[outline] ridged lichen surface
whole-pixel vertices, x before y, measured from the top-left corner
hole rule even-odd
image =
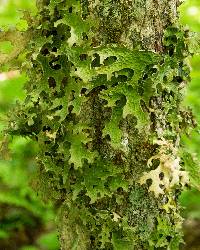
[[[19,105],[10,115],[10,133],[23,135],[37,141],[40,151],[37,157],[38,169],[38,183],[45,199],[52,199],[59,208],[58,223],[62,250],[79,250],[144,250],[163,249],[178,250],[182,235],[181,230],[182,221],[178,200],[181,189],[188,183],[188,175],[179,154],[179,143],[180,135],[187,127],[192,125],[192,117],[189,111],[182,109],[181,104],[185,86],[189,78],[189,70],[185,60],[188,55],[187,34],[178,24],[177,9],[179,2],[175,0],[117,0],[81,0],[44,0],[38,2],[38,14],[34,19],[28,21],[31,38],[26,47],[26,60],[22,69],[27,72],[28,80],[25,87],[27,95],[24,103]]]

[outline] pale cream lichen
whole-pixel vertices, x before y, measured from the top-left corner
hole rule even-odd
[[[159,160],[159,165],[156,169],[152,170],[149,172],[144,172],[143,176],[140,178],[139,182],[141,185],[145,184],[149,179],[153,180],[149,188],[149,192],[154,192],[154,194],[157,198],[160,194],[164,194],[172,189],[177,185],[182,184],[180,185],[185,186],[189,181],[188,173],[185,171],[181,170],[180,159],[177,154],[177,149],[173,144],[171,141],[168,141],[164,139],[160,140],[157,140],[155,143],[159,145],[160,147],[158,154],[155,155],[150,158],[147,163],[148,167],[151,167],[153,163],[151,162],[154,160]]]

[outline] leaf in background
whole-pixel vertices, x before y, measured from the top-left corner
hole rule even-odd
[[[40,249],[57,250],[59,249],[58,234],[55,232],[48,232],[50,233],[43,234],[37,241],[37,243],[40,247]]]
[[[198,32],[200,31],[200,1],[198,0],[188,0],[190,1],[186,1],[180,6],[181,16],[181,21],[184,25],[188,25],[193,31]]]
[[[196,157],[188,152],[184,152],[182,156],[185,164],[185,170],[188,171],[190,179],[190,183],[196,188],[200,190],[200,165],[198,160],[197,157]]]
[[[22,9],[23,10],[27,10],[31,11],[32,15],[36,13],[36,10],[35,1],[14,0],[9,0],[3,1],[5,0],[0,0],[0,27],[6,30],[10,27],[14,27],[19,23],[21,22],[20,19],[23,15]]]

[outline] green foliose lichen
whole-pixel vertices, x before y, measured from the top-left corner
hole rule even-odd
[[[32,34],[26,50],[26,61],[23,66],[29,79],[25,86],[27,95],[25,100],[10,115],[9,133],[27,136],[38,142],[40,151],[37,157],[39,185],[45,199],[51,199],[60,205],[60,234],[62,249],[148,250],[158,248],[174,250],[178,249],[181,237],[180,224],[182,220],[179,216],[178,193],[187,182],[182,179],[186,175],[183,164],[179,160],[178,150],[179,145],[178,140],[180,133],[185,130],[192,121],[188,117],[186,126],[185,117],[186,112],[181,108],[182,90],[189,77],[189,72],[185,59],[188,55],[186,32],[177,24],[170,22],[165,30],[162,41],[162,48],[153,52],[151,40],[150,50],[146,49],[147,42],[130,46],[118,39],[105,40],[106,33],[101,43],[98,35],[101,30],[110,33],[108,19],[101,16],[107,15],[112,1],[81,1],[72,0],[66,1],[38,1],[38,16],[30,22],[28,32]],[[97,10],[99,17],[90,13],[91,8]],[[125,9],[131,8],[126,1],[122,1]],[[119,14],[116,10],[111,18],[116,19]],[[115,33],[120,25],[116,22]],[[75,230],[69,233],[71,227]],[[128,21],[122,16],[121,20]],[[103,27],[100,20],[104,20]]]

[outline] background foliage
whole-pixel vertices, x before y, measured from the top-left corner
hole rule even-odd
[[[53,209],[50,204],[45,206],[33,190],[29,187],[30,181],[30,176],[34,176],[35,172],[35,168],[34,157],[38,149],[30,140],[14,137],[10,147],[10,153],[1,148],[4,158],[0,162],[0,249],[40,250],[54,250],[59,249],[55,227],[53,220],[54,216]],[[17,99],[23,100],[24,96],[23,87],[27,77],[20,75],[15,71],[8,74],[0,74],[0,130],[4,129],[7,111],[14,105]],[[184,207],[183,214],[187,219],[185,223],[185,236],[188,243],[185,249],[189,246],[194,250],[200,249],[200,243],[197,239],[200,235],[197,229],[193,234],[187,232],[193,228],[200,227],[200,192],[193,188],[184,192],[179,200]],[[36,10],[34,1],[18,0],[0,0],[0,28],[5,29],[11,26],[17,25],[20,30],[26,29],[26,23],[19,20],[24,14],[22,10],[30,10],[34,14]],[[191,105],[197,121],[200,125],[200,55],[195,55],[190,61],[192,69],[192,80],[186,94],[185,105]],[[189,25],[191,30],[196,32],[200,32],[200,4],[199,0],[188,0],[180,7],[182,23],[185,25]],[[189,152],[195,155],[198,162],[200,159],[200,150],[199,146],[200,136],[200,129],[198,125],[189,138],[185,135],[182,139]],[[7,52],[12,50],[10,44],[0,42],[0,51]]]
[[[185,104],[191,107],[198,125],[196,129],[192,133],[189,137],[183,136],[183,140],[188,150],[196,156],[199,163],[200,157],[200,150],[199,146],[200,138],[200,126],[199,128],[200,120],[200,55],[198,54],[190,58],[191,72],[191,77],[192,79],[188,87],[185,100]],[[200,2],[197,0],[191,0],[186,2],[181,8],[181,20],[183,24],[188,25],[191,31],[200,33]],[[200,219],[200,199],[199,192],[194,189],[184,192],[181,198],[181,201],[184,206],[187,206],[187,210],[185,212],[189,217],[196,218]]]
[[[35,165],[34,158],[37,151],[37,147],[34,143],[27,139],[18,137],[14,137],[9,147],[9,153],[2,148],[3,158],[0,162],[0,249],[7,250],[13,250],[17,249],[24,250],[55,250],[59,249],[56,231],[54,221],[55,217],[53,209],[50,204],[46,205],[42,203],[40,199],[30,186],[30,176],[35,176]],[[6,114],[18,100],[23,100],[24,96],[23,86],[26,80],[25,76],[15,71],[7,73],[0,73],[0,128],[2,131],[6,123]],[[23,30],[27,25],[20,20],[23,14],[22,10],[30,10],[34,13],[36,9],[34,1],[16,0],[4,1],[6,0],[0,0],[0,27],[5,30],[9,27],[19,26],[17,27]],[[0,42],[0,52],[8,52],[12,49],[8,43]],[[7,140],[2,138],[2,140]]]
[[[183,141],[188,151],[192,153],[195,157],[197,162],[200,163],[200,149],[199,145],[200,139],[200,126],[199,128],[200,120],[200,53],[193,55],[193,58],[190,58],[191,70],[191,76],[192,80],[188,87],[185,100],[185,104],[190,106],[192,109],[196,120],[198,124],[196,129],[192,133],[189,137],[184,136]],[[185,246],[185,249],[189,249],[196,250],[200,249],[200,194],[198,190],[194,188],[185,191],[182,195],[180,199],[182,206],[186,208],[183,211],[183,216],[188,219],[185,222],[185,239],[187,242],[187,246]],[[180,9],[181,13],[181,20],[184,25],[188,25],[191,31],[196,32],[199,37],[200,27],[200,1],[196,0],[188,0],[182,5]],[[198,51],[194,51],[195,54]],[[199,50],[199,43],[198,48]]]

